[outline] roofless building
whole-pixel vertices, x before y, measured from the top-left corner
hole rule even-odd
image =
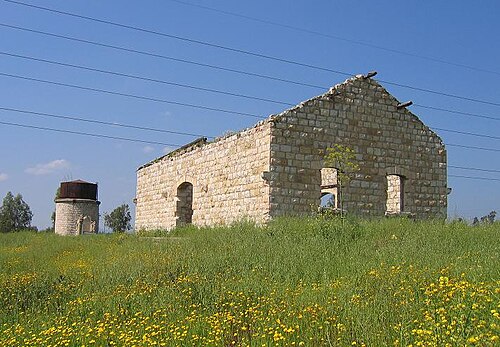
[[[228,224],[240,220],[250,220],[261,224],[275,217],[290,215],[306,215],[319,205],[323,195],[342,196],[344,209],[349,213],[363,216],[410,215],[416,218],[446,218],[447,202],[447,158],[445,146],[441,138],[408,109],[409,103],[401,103],[373,78],[375,72],[367,75],[359,75],[333,87],[325,93],[305,101],[279,114],[272,115],[251,128],[209,142],[205,139],[200,139],[140,167],[137,172],[136,213],[136,229],[172,228],[191,223],[198,226]],[[353,174],[348,183],[341,186],[338,181],[337,168],[326,165],[324,159],[326,150],[336,145],[344,146],[353,150],[359,171]]]

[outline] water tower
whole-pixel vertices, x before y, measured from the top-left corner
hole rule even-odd
[[[80,180],[66,182],[61,182],[60,187],[59,196],[55,201],[56,205],[55,228],[55,233],[61,235],[77,235],[89,233],[98,233],[99,213],[98,189],[97,184],[87,182]]]

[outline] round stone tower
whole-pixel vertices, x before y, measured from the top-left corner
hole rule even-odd
[[[55,233],[61,235],[78,235],[86,233],[98,233],[99,213],[98,189],[97,184],[87,182],[80,180],[63,182],[60,185],[59,197],[55,200],[56,205],[55,226]]]

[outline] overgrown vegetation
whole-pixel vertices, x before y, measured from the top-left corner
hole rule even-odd
[[[131,229],[131,217],[130,210],[128,204],[122,204],[116,208],[110,213],[105,213],[104,216],[105,225],[110,228],[114,232],[125,232]]]
[[[417,222],[401,219],[374,221],[339,220],[318,218],[276,220],[264,229],[243,223],[227,228],[181,228],[163,238],[122,234],[66,237],[49,234],[22,233],[0,234],[0,346],[148,346],[152,345],[239,346],[352,346],[422,345],[429,346],[497,345],[499,340],[500,248],[499,244],[500,230],[498,223],[470,227],[463,223]]]

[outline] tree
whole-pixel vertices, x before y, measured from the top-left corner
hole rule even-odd
[[[25,229],[31,229],[31,223],[33,215],[27,203],[22,198],[21,194],[17,194],[15,197],[11,192],[8,192],[3,200],[3,203],[0,209],[0,232],[6,232],[17,231]]]
[[[56,212],[55,210],[54,210],[51,215],[52,227],[52,231],[55,231]],[[58,198],[59,200],[60,195],[60,187],[58,187],[56,191],[55,198],[54,196],[54,201],[55,203]]]
[[[350,174],[359,170],[359,165],[355,162],[356,158],[354,150],[349,147],[337,144],[332,147],[326,149],[326,153],[324,157],[324,163],[325,167],[337,168],[338,193],[338,197],[340,209],[340,215],[342,219],[344,215],[343,197],[342,186],[347,185],[351,178]]]
[[[113,232],[124,232],[131,229],[130,220],[131,222],[131,216],[128,204],[124,204],[114,209],[111,213],[107,213],[104,215],[105,225],[113,230]]]

